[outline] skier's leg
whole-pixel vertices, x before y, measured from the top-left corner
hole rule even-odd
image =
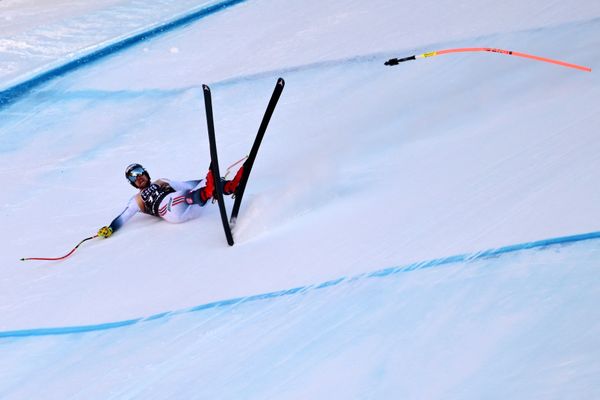
[[[159,212],[159,216],[168,222],[173,223],[181,223],[199,217],[202,212],[202,206],[198,204],[187,204],[186,199],[186,194],[183,192],[176,192],[166,197],[161,203],[161,206]]]
[[[192,219],[198,218],[204,211],[202,206],[196,204],[190,205],[184,203],[178,206],[181,210],[178,214],[176,223],[186,222]]]

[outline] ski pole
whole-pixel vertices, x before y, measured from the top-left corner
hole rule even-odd
[[[393,58],[385,62],[384,64],[390,66],[398,65],[399,63],[414,60],[418,58],[427,58],[439,55],[464,52],[490,52],[526,58],[538,61],[550,63],[565,67],[576,69],[587,72],[591,72],[591,68],[569,63],[562,61],[538,56],[514,51],[492,48],[482,47],[484,48],[459,48],[436,51],[400,58]]]
[[[56,261],[60,260],[65,259],[74,253],[78,248],[81,244],[87,241],[98,237],[98,235],[96,235],[84,239],[80,242],[67,254],[61,257],[51,258],[40,257],[22,258],[19,260],[24,261],[34,260],[49,261]]]
[[[244,161],[248,158],[248,155],[246,155],[246,156],[227,167],[226,172],[224,176],[224,178],[226,178],[232,168]]]

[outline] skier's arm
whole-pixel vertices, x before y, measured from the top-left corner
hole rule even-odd
[[[98,232],[98,235],[102,237],[107,238],[119,229],[134,215],[141,210],[137,201],[136,196],[134,196],[129,202],[125,210],[118,216],[113,220],[109,226],[102,227]]]

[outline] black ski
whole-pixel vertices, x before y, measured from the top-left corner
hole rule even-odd
[[[234,243],[225,205],[223,197],[222,186],[220,183],[220,176],[216,140],[213,117],[211,93],[210,89],[207,85],[203,85],[208,135],[209,139],[211,163],[210,168],[212,172],[215,184],[213,197],[217,200],[224,229],[228,244],[232,246]]]
[[[261,143],[272,115],[283,90],[285,83],[284,79],[278,78],[277,82],[259,128],[255,139],[247,160],[243,163],[244,170],[239,184],[234,194],[235,200],[230,221],[232,227],[236,222],[237,218],[248,179]]]

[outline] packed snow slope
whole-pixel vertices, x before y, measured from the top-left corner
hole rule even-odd
[[[250,0],[52,80],[0,111],[0,176],[5,183],[1,207],[0,331],[96,324],[142,317],[219,301],[314,284],[424,260],[536,240],[600,230],[600,190],[598,184],[600,105],[600,5],[595,2],[508,2],[326,1]],[[44,386],[54,398],[67,393],[76,398],[214,398],[226,386],[223,398],[389,398],[401,394],[414,398],[480,398],[485,397],[594,398],[600,391],[593,377],[598,376],[598,241],[591,241],[564,248],[404,274],[287,297],[182,315],[110,331],[56,337],[0,339],[1,365],[0,398],[31,398]],[[211,85],[222,169],[248,152],[276,78],[282,75],[287,83],[256,162],[235,231],[236,246],[226,245],[216,206],[208,205],[200,219],[176,226],[139,214],[110,239],[87,242],[66,262],[20,262],[21,257],[60,256],[118,215],[134,192],[122,176],[126,164],[142,162],[154,178],[193,179],[206,175],[208,152],[201,83]],[[2,45],[22,43],[20,53],[2,50],[2,88],[111,42],[186,12],[181,8],[150,8],[141,20],[136,1],[106,1],[76,10],[60,2],[39,4],[53,19],[27,13],[26,0],[2,2],[0,8],[10,6],[12,30],[2,36]],[[591,67],[591,73],[491,53],[447,55],[385,68],[386,59],[454,47],[495,47],[555,58]],[[101,42],[91,39],[99,23],[104,30]],[[86,34],[64,35],[74,23]],[[57,47],[44,59],[48,39]],[[130,30],[118,21],[137,20]],[[89,386],[102,375],[104,385]]]
[[[599,14],[595,3],[548,7],[537,4],[449,9],[443,23],[438,4],[417,7],[416,3],[256,2],[234,7],[51,82],[19,102],[2,110],[2,175],[11,188],[3,194],[3,210],[6,229],[2,235],[2,329],[93,323],[140,316],[221,299],[277,290],[399,264],[526,241],[598,230],[599,193],[594,173],[600,143],[597,139],[599,86],[597,75],[495,54],[470,54],[438,57],[392,68],[382,66],[387,57],[449,47],[490,46],[549,56],[593,67],[598,58]],[[235,235],[237,243],[233,249],[225,245],[216,207],[207,207],[205,217],[178,227],[141,215],[110,239],[86,244],[74,257],[63,263],[20,263],[20,257],[61,255],[116,217],[134,191],[123,179],[123,168],[132,161],[144,163],[154,178],[192,179],[204,177],[209,160],[200,83],[212,84],[221,161],[226,165],[247,153],[275,81],[280,74],[288,82],[256,164]]]
[[[599,397],[599,311],[589,304],[598,298],[598,261],[600,249],[598,241],[510,255],[494,259],[348,281],[340,284],[257,301],[243,302],[165,317],[117,329],[79,334],[1,339],[0,396],[4,399],[28,399],[41,397],[49,399],[369,399],[583,399]]]
[[[105,0],[91,3],[60,0],[6,0],[0,3],[0,21],[2,32],[0,39],[0,50],[2,54],[2,63],[0,67],[0,88],[6,88],[34,77],[44,72],[131,36],[137,32],[145,32],[154,27],[162,26],[171,21],[215,3],[217,1],[179,0],[155,0],[150,2],[135,0]]]

